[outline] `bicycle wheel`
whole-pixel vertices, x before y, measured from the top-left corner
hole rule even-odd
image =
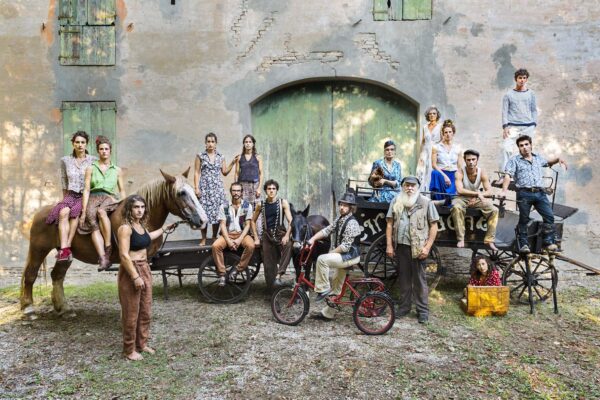
[[[198,273],[198,283],[200,291],[205,298],[211,302],[218,303],[234,303],[243,299],[248,292],[251,280],[247,269],[237,274],[235,281],[231,281],[227,278],[225,286],[219,286],[218,283],[219,276],[212,256],[208,256],[204,261],[200,267]],[[238,265],[240,259],[238,255],[234,253],[225,252],[224,257],[225,265],[228,277],[230,271]]]
[[[380,335],[386,333],[393,325],[395,321],[395,313],[392,299],[386,293],[371,291],[364,295],[355,302],[353,313],[353,320],[357,327],[364,333],[368,335]]]
[[[281,287],[274,292],[271,298],[271,308],[274,318],[282,324],[294,326],[299,324],[305,317],[308,313],[309,309],[309,299],[305,291],[300,286],[294,295],[294,288],[286,287]]]

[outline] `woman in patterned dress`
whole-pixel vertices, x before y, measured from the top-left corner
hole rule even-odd
[[[227,166],[225,159],[217,150],[217,135],[211,132],[205,136],[205,151],[197,154],[195,161],[194,172],[194,187],[196,195],[207,215],[208,219],[208,223],[212,225],[212,238],[216,238],[219,226],[218,216],[220,207],[227,204],[223,182],[221,174],[225,176],[229,174],[234,165],[235,159]],[[201,229],[202,235],[200,245],[206,245],[207,228]]]
[[[420,146],[419,158],[416,171],[416,175],[421,183],[420,191],[426,191],[429,189],[430,179],[432,171],[432,152],[433,146],[440,142],[441,138],[441,129],[442,125],[441,120],[441,115],[437,107],[432,104],[425,112],[425,116],[427,124],[423,126],[422,130]]]
[[[383,172],[383,177],[373,182],[373,187],[377,188],[375,195],[368,199],[371,202],[391,202],[397,193],[396,190],[400,187],[401,175],[401,166],[399,162],[393,158],[395,157],[396,145],[392,140],[389,140],[384,143],[384,157],[378,160],[373,163],[371,173],[380,167]]]
[[[73,149],[72,154],[61,158],[61,181],[63,193],[63,200],[58,203],[51,211],[46,220],[47,224],[57,224],[59,232],[60,248],[57,254],[57,261],[72,261],[71,244],[76,231],[78,220],[82,210],[82,196],[84,189],[85,171],[97,158],[88,154],[86,147],[90,138],[87,133],[83,131],[78,131],[72,135],[71,141]]]

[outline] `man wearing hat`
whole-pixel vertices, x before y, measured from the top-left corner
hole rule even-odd
[[[386,256],[395,258],[400,297],[395,315],[399,317],[409,314],[414,296],[416,308],[419,323],[426,323],[428,319],[428,288],[426,280],[424,261],[428,256],[437,234],[439,215],[432,201],[419,193],[420,180],[413,176],[407,176],[401,182],[402,191],[394,199],[391,203],[386,218]]]
[[[332,247],[331,251],[318,257],[316,265],[315,291],[318,293],[317,301],[321,301],[327,296],[340,294],[346,274],[345,268],[359,263],[360,259],[360,236],[361,230],[358,222],[352,213],[353,209],[356,204],[354,194],[350,192],[346,192],[338,202],[339,208],[339,215],[332,224],[321,230],[308,240],[308,244],[311,245],[316,241],[327,237],[333,233],[333,237],[331,242]],[[326,307],[321,312],[322,316],[329,319],[333,318],[334,309],[330,307]],[[329,268],[334,268],[335,272],[332,278],[332,284],[330,287],[329,276]]]

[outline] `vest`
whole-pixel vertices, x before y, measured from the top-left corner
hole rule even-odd
[[[239,226],[243,229],[247,215],[249,207],[250,204],[245,200],[243,200],[241,204],[241,213],[238,213],[238,220]],[[224,207],[224,212],[226,219],[226,226],[228,230],[229,226],[232,221],[231,220],[231,215],[229,211],[229,204],[225,206]]]
[[[275,220],[276,222],[276,226],[271,228],[270,230],[274,238],[275,235],[275,231],[279,226],[283,226],[283,216],[282,203],[279,197],[276,202],[277,205],[276,210],[276,216]],[[263,231],[268,231],[267,224],[267,216],[266,214],[267,204],[266,200],[261,203],[261,211],[262,217]]]
[[[428,207],[431,200],[420,194],[416,203],[408,212],[409,220],[409,230],[411,241],[411,252],[412,258],[417,258],[427,241],[429,232],[428,213]],[[394,247],[397,245],[396,240],[397,242],[396,234],[401,217],[394,212],[393,233],[393,241]],[[389,207],[393,207],[394,202],[393,201]]]
[[[333,239],[334,247],[332,248],[337,248],[340,244],[343,236],[347,227],[348,223],[353,220],[358,222],[352,214],[343,224],[340,231],[339,223],[339,219],[335,226],[334,233],[334,241]],[[343,262],[360,256],[360,232],[354,239],[349,251],[341,254]]]
[[[472,191],[478,192],[481,184],[481,170],[478,166],[477,168],[477,173],[475,182],[473,184],[469,179],[467,173],[466,167],[464,166],[462,167],[463,173],[463,185],[464,189]]]

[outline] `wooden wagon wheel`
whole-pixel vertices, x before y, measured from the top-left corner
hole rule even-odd
[[[248,292],[251,281],[251,275],[252,271],[247,269],[237,274],[235,281],[230,281],[228,277],[225,286],[221,287],[218,284],[219,277],[217,273],[216,267],[212,256],[205,258],[199,269],[198,276],[198,283],[200,291],[205,298],[211,302],[220,303],[234,303],[243,299]],[[224,258],[227,278],[229,275],[229,272],[239,264],[240,259],[239,255],[229,252],[224,252]]]
[[[498,270],[503,271],[515,258],[518,254],[513,251],[512,248],[506,249],[493,250],[486,247],[480,248],[472,248],[472,255],[471,259],[473,260],[476,256],[481,255],[485,256],[491,260],[496,266]]]
[[[386,239],[385,234],[378,237],[369,248],[365,257],[363,265],[363,269],[366,277],[376,277],[383,280],[392,279],[396,279],[396,274],[395,261],[391,258],[387,257],[386,252]],[[434,290],[439,282],[444,272],[439,251],[435,245],[433,245],[428,257],[425,261],[425,266],[428,286],[430,290]]]
[[[554,302],[555,312],[558,312],[556,297],[556,288],[558,281],[558,275],[553,263],[553,258],[543,255],[533,253],[525,256],[518,256],[509,264],[505,268],[503,272],[502,281],[503,285],[509,286],[511,298],[516,301],[521,303],[530,304],[532,314],[534,304],[538,302],[542,302],[553,296]]]

